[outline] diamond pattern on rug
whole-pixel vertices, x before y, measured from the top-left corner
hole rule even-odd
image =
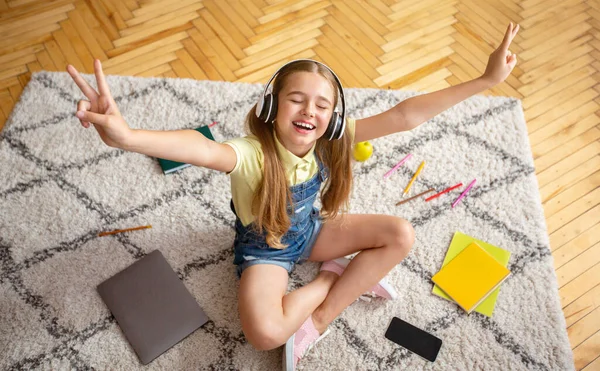
[[[0,308],[2,313],[0,347],[6,351],[0,362],[0,369],[38,368],[159,369],[169,368],[274,370],[280,367],[280,350],[259,353],[245,341],[237,313],[237,280],[232,262],[233,216],[229,207],[229,184],[226,174],[193,167],[165,177],[155,159],[106,147],[92,129],[84,130],[73,115],[78,100],[84,98],[66,73],[34,73],[0,136],[0,172],[7,175],[0,186]],[[375,153],[367,163],[354,163],[355,183],[351,203],[352,212],[393,214],[410,220],[416,231],[416,242],[409,256],[387,277],[401,295],[396,302],[356,302],[331,324],[332,334],[317,345],[299,364],[299,369],[419,369],[427,366],[433,369],[573,369],[573,361],[559,301],[556,280],[520,101],[512,99],[476,96],[456,106],[414,130],[374,140]],[[115,321],[97,294],[96,285],[158,247],[212,320],[146,367],[141,366]],[[218,142],[243,135],[243,120],[263,89],[259,84],[108,76],[108,83],[119,107],[131,127],[164,130],[190,128],[218,121],[211,129]],[[452,235],[458,230],[510,250],[512,275],[503,285],[493,318],[466,314],[455,305],[431,294],[431,276],[439,269]],[[444,339],[438,360],[432,365],[382,337],[392,317],[396,315]],[[381,112],[416,93],[373,89],[347,89],[349,116],[359,118]],[[428,163],[411,190],[411,195],[431,187],[438,189],[477,178],[477,185],[455,209],[449,207],[456,194],[447,195],[430,202],[415,201],[396,207],[403,189],[422,159]],[[319,269],[314,262],[298,266],[290,277],[290,290],[311,281]],[[153,229],[99,238],[98,231],[150,224]],[[385,181],[381,176],[409,152],[414,158]]]

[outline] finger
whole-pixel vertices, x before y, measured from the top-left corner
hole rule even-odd
[[[87,111],[91,109],[91,102],[90,102],[86,100],[80,100],[77,105],[77,111]]]
[[[502,42],[501,46],[504,50],[508,50],[508,46],[509,47],[512,40],[512,34],[513,26],[511,21],[508,26]]]
[[[91,108],[91,102],[90,102],[86,100],[80,100],[77,105],[77,111],[89,111]],[[86,121],[84,121],[80,119],[80,123],[86,128],[90,127],[90,123]]]
[[[72,65],[67,65],[67,71],[80,89],[87,98],[91,100],[95,100],[98,96],[97,92],[90,86],[87,82]]]
[[[106,115],[99,114],[88,111],[79,111],[75,114],[80,120],[91,123],[96,124],[103,126],[108,124],[108,116]]]
[[[520,26],[518,23],[513,30],[512,36],[513,40],[514,38],[518,32],[520,28]]]
[[[509,64],[510,64],[511,69],[512,69],[516,66],[517,62],[517,56],[518,55],[514,54],[511,56],[511,60]]]
[[[99,59],[96,59],[94,63],[94,68],[99,92],[101,95],[105,95],[111,98],[111,94],[107,83],[103,72],[101,63]]]

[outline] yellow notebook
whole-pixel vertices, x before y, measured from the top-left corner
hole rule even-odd
[[[504,266],[507,267],[511,256],[511,252],[478,239],[456,230],[442,264],[442,268],[447,264],[471,243],[475,242],[487,252],[493,256],[496,260]],[[485,298],[474,310],[479,313],[487,316],[492,317],[496,302],[500,291],[500,287],[497,287],[494,291]],[[445,299],[452,301],[452,299],[447,295],[436,285],[433,285],[432,293]]]
[[[475,243],[471,243],[436,274],[432,277],[432,281],[460,306],[469,313],[510,275],[510,271],[496,260],[488,253]]]

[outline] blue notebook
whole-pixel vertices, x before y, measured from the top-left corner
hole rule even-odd
[[[190,164],[179,162],[158,158],[158,161],[162,169],[164,174],[168,174],[182,169],[191,166]],[[209,139],[214,141],[214,138],[207,125],[194,129],[199,132]]]

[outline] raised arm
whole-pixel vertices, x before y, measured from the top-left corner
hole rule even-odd
[[[72,65],[67,65],[67,71],[84,94],[90,100],[82,100],[78,102],[76,115],[85,128],[94,127],[104,142],[109,146],[152,156],[209,168],[226,172],[233,170],[237,161],[235,152],[230,146],[212,141],[208,139],[195,130],[155,131],[135,129],[131,129],[124,120],[111,94],[103,73],[101,64],[99,60],[94,60],[94,67],[98,88],[98,93],[89,85]]]
[[[515,28],[510,22],[502,42],[496,50],[490,55],[486,69],[482,76],[472,80],[434,92],[413,97],[405,100],[389,110],[367,118],[356,121],[356,127],[355,142],[360,142],[402,131],[411,130],[449,108],[474,95],[482,92],[505,80],[513,69],[517,62],[516,55],[509,52],[509,47],[519,28],[518,24]]]

